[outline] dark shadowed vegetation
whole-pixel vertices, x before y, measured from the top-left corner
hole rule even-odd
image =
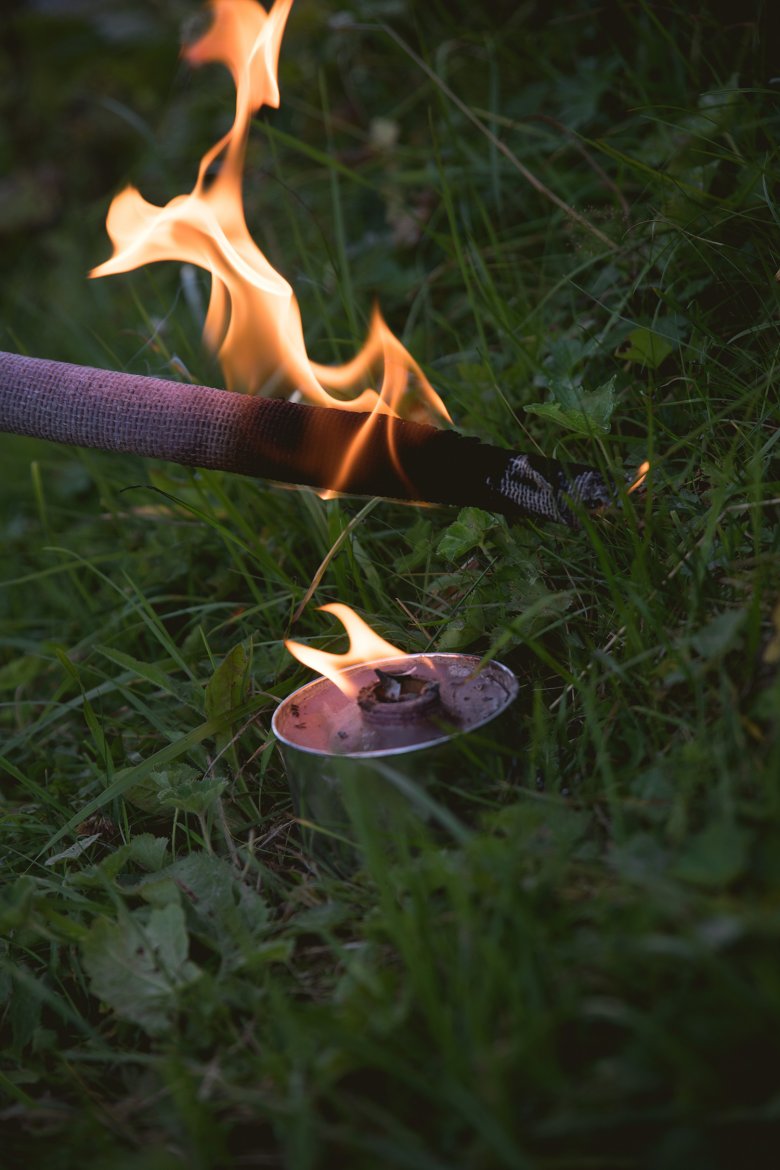
[[[698,1170],[771,1164],[779,1118],[780,926],[780,602],[778,432],[778,48],[760,3],[465,4],[298,0],[281,55],[282,107],[256,119],[244,191],[253,235],[297,290],[313,358],[344,361],[363,337],[375,298],[446,401],[459,428],[493,442],[627,470],[650,458],[649,488],[582,532],[508,524],[492,515],[318,498],[224,476],[0,437],[0,860],[0,1125],[5,1165],[160,1170],[231,1167],[562,1170]],[[202,18],[186,0],[16,0],[0,16],[0,346],[15,352],[214,383],[220,375],[199,342],[207,278],[171,263],[91,283],[85,272],[109,254],[103,221],[110,197],[129,180],[158,203],[192,187],[199,157],[230,122],[234,92],[224,69],[189,70],[177,48]],[[309,677],[281,645],[289,634],[338,650],[341,641],[314,603],[350,603],[394,644],[492,654],[516,669],[522,684],[513,760],[497,777],[464,751],[436,815],[383,844],[365,808],[354,816],[355,869],[340,871],[302,847],[270,719],[277,701]],[[326,557],[315,599],[293,627],[292,616]],[[528,182],[528,170],[566,209]]]

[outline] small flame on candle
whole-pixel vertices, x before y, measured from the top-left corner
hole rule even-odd
[[[285,641],[286,648],[297,660],[329,679],[348,697],[355,698],[360,688],[344,672],[348,667],[390,658],[394,659],[408,657],[403,652],[383,639],[347,605],[339,603],[329,603],[318,608],[337,617],[347,632],[350,644],[348,652],[337,654],[317,650],[309,646],[289,640]]]

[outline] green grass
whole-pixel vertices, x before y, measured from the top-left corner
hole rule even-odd
[[[223,476],[0,437],[0,755],[3,886],[0,892],[0,1114],[5,1164],[90,1167],[495,1168],[693,1170],[770,1163],[778,1128],[780,821],[780,549],[778,545],[778,125],[776,89],[759,5],[731,6],[573,5],[556,18],[543,6],[407,5],[358,0],[340,23],[337,4],[296,5],[281,58],[282,108],[257,120],[245,192],[252,231],[298,291],[312,357],[333,362],[353,353],[375,297],[446,401],[460,429],[494,442],[628,469],[652,459],[650,487],[582,532],[508,524],[488,514],[333,501]],[[191,75],[175,59],[179,20],[197,7],[172,0],[162,5],[91,4],[60,22],[18,6],[2,50],[29,80],[24,97],[8,88],[0,147],[10,188],[39,194],[0,202],[6,271],[0,296],[2,347],[39,356],[171,375],[179,362],[207,383],[218,375],[200,347],[197,303],[173,264],[98,283],[83,277],[108,251],[101,223],[112,191],[129,177],[159,202],[191,186],[198,157],[225,124],[233,96],[218,69]],[[288,634],[340,648],[333,622],[313,606],[346,601],[401,647],[492,653],[517,671],[523,691],[513,722],[515,754],[497,773],[463,747],[425,817],[403,822],[390,846],[358,790],[351,808],[352,870],[303,845],[270,720],[277,701],[308,678],[281,645]],[[583,396],[615,379],[607,430],[586,438],[527,408]],[[398,125],[397,145],[377,147],[378,117]],[[298,622],[292,618],[326,557],[320,582]],[[528,183],[528,170],[568,209]]]

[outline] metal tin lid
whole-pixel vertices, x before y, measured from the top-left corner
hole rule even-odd
[[[299,751],[326,756],[340,755],[361,758],[393,755],[441,743],[459,734],[475,730],[498,716],[517,696],[519,685],[515,675],[505,666],[492,660],[479,669],[481,659],[474,655],[435,653],[410,655],[354,666],[343,672],[354,688],[352,697],[344,694],[331,680],[320,677],[296,691],[280,704],[271,720],[274,733],[282,743]],[[379,696],[380,713],[366,709],[365,695],[378,687],[377,668],[386,676],[402,680],[400,687],[389,686],[386,702],[395,709],[382,715],[383,695]],[[438,687],[437,702],[419,703],[414,696],[423,688],[405,685],[410,678],[423,685],[429,695],[433,683]],[[359,692],[363,699],[362,708],[358,701]]]

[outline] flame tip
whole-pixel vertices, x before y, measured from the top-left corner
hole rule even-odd
[[[627,489],[627,493],[630,494],[642,487],[651,468],[651,462],[645,459],[638,467],[632,482]]]

